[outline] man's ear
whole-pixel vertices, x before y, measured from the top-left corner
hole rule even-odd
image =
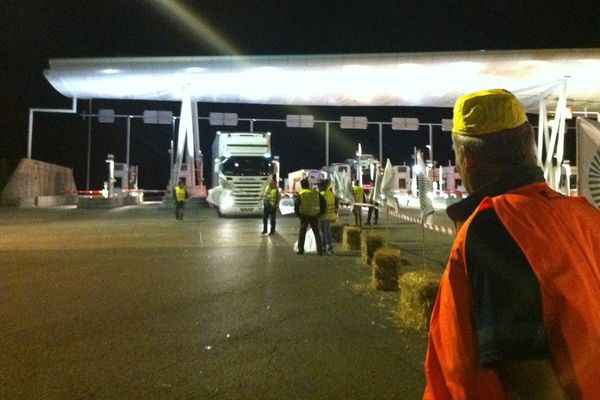
[[[463,148],[463,169],[464,167],[466,173],[470,175],[472,174],[473,169],[477,167],[478,163],[478,161],[474,155],[473,154],[471,150],[465,148],[464,150]]]

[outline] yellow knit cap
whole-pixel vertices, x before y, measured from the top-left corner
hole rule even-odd
[[[480,136],[501,131],[502,130],[515,128],[526,122],[527,118],[524,110],[517,98],[509,91],[502,89],[491,89],[464,95],[457,99],[454,107],[452,132],[459,135],[470,136]]]

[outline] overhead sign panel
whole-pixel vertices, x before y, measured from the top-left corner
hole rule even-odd
[[[143,115],[143,119],[144,123],[149,124],[171,124],[173,119],[173,113],[170,111],[146,110],[144,110]]]
[[[453,127],[453,120],[451,119],[442,119],[442,131],[446,131],[451,132]]]
[[[368,124],[367,117],[361,116],[340,116],[340,127],[343,129],[366,129]]]
[[[402,130],[417,131],[419,128],[419,119],[415,118],[392,118],[392,129],[395,130]]]
[[[210,125],[215,126],[238,126],[238,117],[237,113],[227,113],[211,112],[209,115],[209,121]]]
[[[313,115],[286,115],[286,127],[305,128],[314,128],[314,119]]]
[[[173,120],[173,115],[172,111],[158,111],[158,124],[172,124]]]
[[[115,111],[112,109],[100,109],[97,116],[100,123],[114,123],[115,117]]]

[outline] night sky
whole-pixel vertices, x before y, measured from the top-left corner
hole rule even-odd
[[[15,159],[25,157],[29,107],[70,108],[72,102],[56,92],[41,74],[50,58],[203,55],[245,54],[250,55],[402,52],[600,47],[600,22],[596,2],[500,1],[488,2],[364,1],[244,1],[42,0],[0,0],[0,158]],[[36,113],[32,158],[73,168],[78,187],[83,190],[85,183],[88,122],[78,115]],[[285,118],[286,114],[311,113],[318,119],[338,120],[341,115],[367,116],[370,121],[389,121],[393,117],[418,117],[423,122],[439,123],[442,118],[451,118],[451,110],[389,107],[368,108],[362,107],[314,107],[297,109],[278,106],[199,103],[199,116],[207,116],[210,111],[237,112],[241,118]],[[170,127],[145,125],[135,119],[132,125],[131,163],[140,167],[140,187],[147,189],[165,189],[169,173],[169,143],[173,135]],[[284,173],[301,168],[320,168],[324,163],[324,125],[320,124],[313,129],[286,129],[284,124],[255,123],[255,131],[273,131],[273,153],[280,156]],[[99,188],[106,177],[105,155],[112,152],[120,162],[125,160],[125,119],[112,125],[93,123],[91,188]],[[331,128],[330,162],[338,162],[352,157],[360,141],[364,152],[378,155],[377,127],[362,131],[339,130],[334,124]],[[393,164],[409,163],[414,145],[423,149],[428,140],[426,127],[417,133],[395,132],[387,127],[384,131],[384,158],[390,158]],[[179,104],[93,100],[92,109],[111,108],[118,114],[141,114],[144,109],[170,110],[179,115]],[[222,42],[216,46],[209,35],[195,33],[170,16],[159,3],[190,11],[197,26],[202,22]],[[448,134],[434,131],[435,159],[445,166],[451,157]],[[215,128],[201,122],[201,146],[208,159]],[[79,100],[78,112],[87,111],[89,101]],[[238,131],[249,128],[241,122]]]

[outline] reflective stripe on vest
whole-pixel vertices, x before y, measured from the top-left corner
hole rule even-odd
[[[300,213],[307,216],[316,216],[320,213],[319,194],[317,191],[309,189],[303,189],[299,192],[300,200]]]
[[[326,202],[326,210],[321,219],[327,221],[334,222],[337,218],[337,213],[335,207],[335,195],[331,190],[321,191],[321,195],[325,198]]]
[[[465,257],[465,241],[469,226],[474,216],[481,208],[492,207],[512,237],[523,251],[540,283],[544,322],[555,368],[563,385],[581,399],[596,399],[600,390],[600,381],[597,376],[600,365],[600,274],[600,230],[591,228],[600,226],[600,212],[582,198],[565,197],[553,191],[544,183],[535,183],[497,197],[485,199],[457,234],[442,281],[432,316],[426,365],[427,384],[424,399],[447,399],[454,398],[495,400],[508,398],[496,370],[480,368],[477,356],[477,334],[473,316],[469,314],[474,308]]]

